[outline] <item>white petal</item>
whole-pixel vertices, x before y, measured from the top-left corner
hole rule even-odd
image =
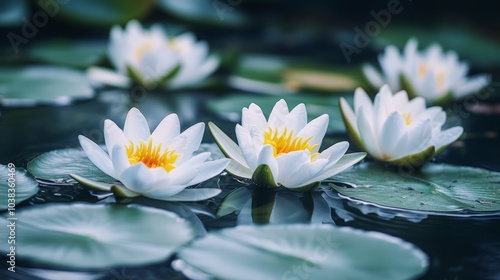
[[[419,96],[414,98],[408,103],[407,104],[407,111],[411,112],[411,117],[414,118],[426,110],[426,103],[424,98]]]
[[[136,144],[140,143],[140,141],[147,141],[150,135],[150,130],[147,122],[144,116],[136,107],[130,109],[127,115],[125,122],[124,129],[123,131],[127,139],[132,140]]]
[[[102,150],[99,146],[89,139],[83,135],[79,135],[78,138],[81,146],[85,153],[92,163],[102,171],[112,177],[116,179],[114,172],[113,166],[110,158],[108,154]]]
[[[242,111],[242,121],[241,125],[246,129],[249,130],[253,127],[255,127],[260,130],[262,129],[266,129],[267,127],[267,121],[260,107],[253,103],[247,108],[243,108]]]
[[[154,186],[155,180],[151,175],[147,166],[141,162],[131,166],[123,171],[119,179],[127,188],[133,191],[141,194],[147,192]]]
[[[397,152],[404,156],[423,151],[430,146],[431,146],[430,142],[432,135],[432,128],[430,120],[427,120],[422,122],[412,123],[409,127],[408,125],[406,131],[407,137],[404,142],[400,141],[401,146],[396,147]]]
[[[157,145],[160,143],[162,143],[164,147],[170,144],[172,140],[180,134],[180,125],[178,116],[175,114],[170,114],[164,118],[156,128],[151,135],[154,144]]]
[[[124,146],[129,144],[129,142],[126,138],[122,130],[112,121],[108,119],[104,121],[104,136],[106,147],[110,156],[112,155],[112,151],[114,146],[116,145],[120,145]]]
[[[257,166],[258,151],[253,143],[252,138],[249,131],[243,127],[241,125],[237,124],[235,129],[237,140],[246,164],[250,169],[255,169]]]
[[[209,122],[209,127],[216,141],[221,147],[225,155],[229,157],[234,160],[236,164],[240,165],[243,167],[248,167],[242,154],[239,146],[213,123]]]
[[[366,112],[364,112],[370,116],[371,117],[372,116],[373,108],[372,102],[368,95],[367,94],[363,89],[358,87],[355,91],[354,96],[354,111],[357,116],[361,107],[365,108]]]
[[[143,194],[144,196],[149,197],[155,199],[164,200],[168,200],[168,198],[177,194],[184,190],[187,186],[185,185],[174,185],[170,184],[170,181],[166,180],[162,181],[160,181],[155,184],[155,188],[148,192]]]
[[[379,62],[380,60],[380,65],[383,72],[385,74],[386,80],[391,89],[395,91],[400,90],[400,83],[399,78],[400,80],[401,64],[401,58],[398,50],[393,46],[386,47],[384,55],[380,57]]]
[[[345,141],[343,141],[335,144],[331,146],[327,149],[323,151],[317,156],[315,157],[316,161],[318,159],[327,159],[329,165],[334,164],[344,155],[347,150],[349,146],[349,142]]]
[[[304,128],[307,124],[307,113],[305,105],[303,103],[299,103],[295,108],[291,110],[289,114],[285,117],[284,124],[287,127],[293,129],[294,132],[297,132]]]
[[[385,84],[385,83],[381,75],[373,66],[366,64],[362,66],[362,70],[365,76],[372,86],[378,88]]]
[[[123,171],[131,166],[124,146],[121,145],[117,145],[113,147],[112,160],[114,170],[115,178],[120,178]]]
[[[230,161],[230,159],[218,159],[220,160],[216,160],[203,163],[199,168],[199,170],[196,175],[196,177],[189,182],[189,185],[195,185],[214,177],[218,175],[226,168]]]
[[[269,116],[268,121],[269,126],[274,127],[283,127],[284,125],[284,121],[287,114],[289,113],[287,103],[282,99],[276,103],[271,112]]]
[[[204,152],[206,153],[201,153],[192,157],[185,162],[179,165],[168,173],[168,175],[171,181],[169,182],[173,185],[188,185],[197,175],[200,170],[200,167],[205,160],[210,156],[210,152]]]
[[[341,97],[340,100],[340,107],[344,116],[349,124],[350,125],[355,129],[358,134],[359,134],[357,126],[357,118],[353,111],[351,107],[343,97]]]
[[[309,142],[310,145],[314,145],[318,144],[318,146],[312,151],[313,153],[318,151],[321,144],[326,133],[328,125],[329,119],[328,114],[323,114],[310,122],[296,135],[305,139],[306,139],[312,136],[312,138]]]
[[[491,77],[487,75],[479,75],[481,76],[476,76],[469,79],[465,82],[459,84],[459,86],[455,87],[453,90],[454,98],[458,99],[470,94],[475,94],[479,93],[480,90],[485,87],[490,83],[491,79]]]
[[[279,177],[279,171],[278,167],[277,162],[273,154],[273,148],[269,145],[265,145],[259,154],[257,166],[263,164],[264,164],[268,165],[271,171],[273,176],[274,182],[278,183],[277,180]]]
[[[353,153],[351,154],[347,154],[342,157],[337,163],[327,169],[324,169],[318,174],[313,178],[303,183],[302,186],[306,185],[323,180],[341,172],[355,164],[363,159],[367,155],[364,153]]]
[[[357,121],[357,125],[360,133],[360,137],[368,153],[374,158],[381,159],[382,155],[379,146],[379,140],[372,127],[369,120],[362,107],[358,115]]]
[[[386,84],[380,90],[378,94],[375,96],[373,108],[374,108],[373,113],[373,119],[368,119],[374,131],[375,135],[380,135],[382,128],[383,123],[385,122],[388,116],[388,113],[398,109],[394,108],[390,108],[395,105],[394,102],[392,93],[390,89]]]
[[[203,123],[198,123],[190,127],[173,139],[171,145],[170,143],[169,148],[174,149],[178,153],[182,155],[177,159],[177,164],[181,164],[185,161],[189,159],[194,151],[198,150],[202,140],[204,132],[205,124]]]
[[[433,137],[432,142],[436,149],[438,152],[441,148],[445,147],[455,141],[461,136],[463,132],[463,128],[459,126],[458,126],[447,129],[441,132],[437,135]]]
[[[129,88],[133,82],[128,77],[120,73],[115,72],[107,69],[93,66],[87,70],[87,76],[92,86],[98,87],[103,85],[107,85],[122,88]]]
[[[393,112],[388,118],[382,127],[380,144],[383,155],[381,156],[386,159],[393,159],[397,157],[395,150],[404,133],[405,128],[406,126],[405,121],[401,114],[397,112]]]
[[[307,151],[295,151],[297,152],[292,152],[280,155],[276,159],[278,166],[278,170],[279,178],[277,179],[278,183],[283,183],[293,174],[298,171],[302,164],[306,162],[310,161],[310,153]]]
[[[202,63],[204,64],[199,65],[194,69],[192,69],[192,72],[188,72],[185,76],[181,76],[180,73],[173,78],[169,83],[169,88],[180,88],[185,86],[189,87],[190,86],[194,86],[202,81],[215,71],[220,64],[220,60],[214,56],[210,56]]]
[[[300,167],[296,172],[286,179],[286,181],[282,184],[286,187],[291,189],[304,186],[306,181],[314,181],[314,179],[324,168],[328,164],[328,160],[324,159],[321,159],[310,162],[307,162],[300,166]]]
[[[417,93],[416,94],[425,98],[432,101],[436,99],[438,99],[446,92],[439,93],[437,86],[435,77],[433,71],[428,71],[424,78],[419,84],[416,88]]]
[[[205,200],[216,196],[221,193],[221,189],[209,188],[192,188],[190,189],[184,189],[178,193],[170,196],[156,197],[158,199],[168,201],[196,201]]]

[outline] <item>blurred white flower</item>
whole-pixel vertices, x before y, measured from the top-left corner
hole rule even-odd
[[[387,85],[384,85],[376,95],[373,104],[364,90],[360,88],[356,89],[354,97],[354,112],[344,98],[340,98],[341,111],[349,134],[352,140],[361,148],[374,158],[380,161],[387,162],[397,165],[410,165],[414,167],[419,167],[427,162],[453,142],[459,138],[463,131],[463,127],[457,126],[444,130],[440,129],[446,120],[446,113],[438,106],[426,108],[425,101],[422,97],[417,97],[409,101],[406,91],[400,91],[393,94]]]
[[[201,153],[192,157],[193,152],[199,148],[204,132],[204,123],[197,123],[180,134],[179,120],[176,114],[170,114],[163,119],[155,130],[151,134],[146,119],[138,109],[133,108],[128,112],[123,131],[111,120],[105,120],[104,133],[107,153],[96,144],[86,137],[81,135],[79,137],[80,144],[88,157],[97,167],[110,176],[120,181],[122,185],[111,185],[101,184],[88,180],[77,175],[71,176],[87,187],[102,190],[109,190],[119,197],[133,197],[141,195],[155,199],[164,200],[203,200],[221,193],[219,189],[185,189],[188,187],[212,178],[222,172],[230,160],[224,159],[204,162],[210,157],[210,152]]]
[[[257,185],[273,187],[283,186],[289,189],[300,191],[308,190],[317,186],[319,182],[344,170],[363,159],[366,153],[359,153],[344,155],[349,145],[348,141],[340,142],[319,153],[319,148],[327,129],[329,119],[326,113],[308,123],[306,109],[304,104],[300,104],[289,112],[287,104],[284,100],[277,101],[267,121],[260,107],[252,103],[249,107],[242,110],[242,124],[236,125],[236,134],[239,146],[235,143],[217,127],[213,123],[209,123],[209,127],[217,143],[226,156],[232,159],[226,170],[239,177],[252,179]]]
[[[115,26],[111,29],[108,53],[112,65],[116,68],[116,72],[101,68],[95,67],[90,68],[88,72],[90,79],[95,85],[104,84],[121,87],[128,87],[134,82],[152,88],[163,86],[169,88],[178,88],[195,86],[200,83],[213,72],[215,71],[219,64],[219,60],[213,55],[209,56],[207,43],[203,41],[196,41],[194,34],[188,32],[175,37],[168,37],[163,28],[155,24],[148,30],[143,29],[138,21],[132,19],[123,30],[120,26]]]
[[[406,90],[410,97],[422,96],[429,104],[440,104],[445,103],[453,99],[459,99],[471,94],[476,93],[489,84],[491,78],[487,75],[479,75],[469,78],[466,76],[469,68],[467,63],[459,61],[456,53],[452,51],[445,53],[439,45],[435,44],[429,46],[426,50],[419,52],[417,49],[417,41],[412,39],[407,42],[402,55],[395,46],[387,46],[384,53],[379,56],[379,60],[382,73],[381,75],[372,65],[364,65],[363,71],[367,79],[374,87],[378,88],[387,83],[392,91]]]

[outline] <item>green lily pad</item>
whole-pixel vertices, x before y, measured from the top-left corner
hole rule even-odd
[[[232,4],[239,1],[228,2],[224,1],[188,0],[179,1],[175,0],[157,0],[157,5],[166,12],[173,16],[186,21],[203,24],[222,26],[240,26],[245,24],[249,19],[240,12],[237,8],[238,5]]]
[[[284,97],[290,109],[294,107],[300,103],[304,103],[306,107],[309,121],[323,114],[327,114],[330,116],[328,130],[331,132],[336,132],[341,133],[345,132],[345,127],[341,115],[339,103],[339,96],[330,96],[307,94],[300,93]],[[259,106],[267,117],[276,103],[283,97],[262,95],[232,94],[228,95],[217,99],[214,99],[208,102],[208,107],[212,112],[232,121],[236,122],[240,121],[242,108],[247,107],[253,102]],[[342,95],[345,99],[352,100],[352,95]]]
[[[104,1],[100,0],[88,0],[86,1],[68,1],[63,5],[59,5],[60,15],[66,19],[76,22],[86,24],[104,26],[108,27],[115,24],[124,24],[128,21],[134,19],[139,19],[146,15],[150,11],[154,4],[154,0],[146,0],[142,1],[130,0],[108,0]]]
[[[260,55],[247,55],[240,58],[235,70],[235,74],[229,80],[230,85],[238,89],[258,93],[280,95],[288,93],[294,93],[302,90],[307,91],[316,91],[324,93],[343,92],[352,92],[357,87],[363,85],[363,78],[361,72],[358,68],[346,66],[338,66],[324,65],[302,60],[276,56]]]
[[[210,233],[205,237],[195,241],[180,251],[177,255],[189,265],[198,270],[219,279],[304,279],[304,275],[311,279],[329,279],[333,276],[337,279],[406,279],[413,278],[425,272],[428,262],[426,255],[412,245],[398,238],[375,232],[368,232],[346,227],[341,228],[327,225],[298,225],[239,226]],[[373,257],[382,255],[385,257]]]
[[[71,148],[69,149],[64,149],[51,151],[40,155],[30,161],[27,166],[28,171],[37,178],[48,180],[69,182],[74,180],[68,174],[77,174],[82,177],[96,181],[110,183],[116,182],[116,180],[103,172],[92,163],[81,148]]]
[[[94,95],[94,91],[90,85],[85,74],[81,72],[69,69],[49,66],[32,66],[21,68],[8,68],[4,67],[0,68],[0,105],[7,106],[24,106],[47,105],[67,105],[76,100],[83,100],[92,98]]]
[[[71,67],[86,68],[90,66],[98,64],[101,60],[105,58],[107,47],[106,42],[94,41],[52,41],[35,44],[28,52],[28,53],[31,58],[38,61],[51,64]]]
[[[419,171],[408,175],[409,171],[405,168],[399,168],[400,172],[395,168],[387,168],[375,163],[363,163],[336,176],[332,188],[339,192],[341,196],[363,203],[406,210],[414,210],[438,212],[455,212],[466,211],[481,212],[500,211],[500,173],[477,168],[444,164],[427,164]]]
[[[9,167],[8,165],[4,165],[0,164],[0,195],[3,199],[0,202],[0,210],[4,210],[9,208],[9,200],[8,202],[9,195],[15,194],[15,203],[16,205],[28,199],[34,195],[38,192],[38,182],[28,174],[26,170],[22,168],[14,167]],[[14,191],[9,191],[11,189]]]
[[[16,258],[30,260],[44,265],[78,269],[95,269],[129,265],[142,265],[164,261],[180,246],[190,241],[195,235],[192,226],[174,213],[154,208],[138,206],[99,205],[81,204],[58,204],[25,208],[16,212],[17,219],[16,226]],[[8,236],[8,227],[2,226],[0,230],[3,236]],[[2,224],[7,225],[10,221],[2,217]],[[3,245],[0,250],[7,253],[8,247]]]

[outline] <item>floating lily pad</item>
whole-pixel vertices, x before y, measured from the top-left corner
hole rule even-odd
[[[97,64],[105,57],[107,49],[107,45],[103,40],[102,42],[98,41],[51,41],[35,44],[29,51],[30,57],[40,62],[72,67],[85,68]]]
[[[387,168],[375,163],[363,163],[335,176],[334,180],[342,183],[333,183],[332,187],[344,197],[360,202],[386,207],[391,207],[406,210],[415,210],[439,212],[458,212],[463,211],[472,212],[500,211],[500,173],[489,171],[484,169],[444,164],[426,164],[421,171],[407,175],[408,170],[404,169],[399,170],[392,168]]]
[[[242,226],[209,233],[206,237],[195,241],[190,245],[179,252],[178,256],[189,265],[218,279],[301,279],[305,274],[310,279],[347,279],[410,279],[422,274],[428,266],[428,261],[426,255],[412,245],[400,239],[385,234],[374,232],[368,232],[346,227],[341,228],[325,225],[269,225],[267,226]],[[381,255],[385,257],[375,257]]]
[[[69,69],[49,66],[33,66],[21,68],[0,68],[0,105],[7,106],[24,106],[47,105],[67,105],[76,100],[90,99],[94,96],[94,92],[87,79],[86,75],[81,72]]]
[[[55,181],[73,181],[68,174],[77,174],[82,177],[96,181],[110,183],[116,182],[116,180],[103,172],[90,161],[83,150],[79,148],[72,148],[68,149],[64,149],[51,151],[40,155],[35,158],[28,163],[27,168],[30,173],[37,178]]]
[[[351,92],[357,87],[362,85],[363,79],[360,70],[357,68],[346,66],[335,66],[316,64],[310,62],[278,56],[252,55],[242,56],[236,67],[235,74],[229,79],[230,85],[238,89],[258,93],[280,95],[288,93],[294,93],[303,90],[307,91],[310,90],[327,93],[340,92]]]
[[[105,1],[99,0],[89,0],[85,1],[68,1],[63,5],[59,5],[60,11],[60,15],[65,18],[72,21],[88,24],[104,26],[110,26],[116,24],[124,24],[129,20],[142,18],[144,16],[151,10],[155,1],[151,0],[135,1],[137,0],[109,0]]]
[[[217,1],[195,0],[185,0],[181,1],[173,0],[157,0],[158,6],[168,13],[173,16],[190,22],[199,23],[222,26],[239,26],[244,24],[249,20],[237,8],[237,7],[241,1]]]
[[[148,207],[133,206],[72,204],[54,205],[25,208],[15,213],[18,219],[16,227],[16,257],[36,262],[44,265],[80,269],[94,269],[130,265],[143,265],[156,262],[166,261],[171,254],[180,246],[191,240],[195,235],[191,225],[171,212]],[[2,226],[0,230],[3,236],[8,236],[8,227]],[[6,218],[2,217],[2,225],[8,224]],[[0,250],[5,253],[8,246],[2,246]]]
[[[284,97],[290,109],[294,107],[300,103],[304,103],[306,107],[309,121],[323,114],[327,114],[330,116],[328,129],[332,132],[345,132],[345,127],[341,116],[338,96],[332,96],[299,94],[295,94]],[[240,121],[242,108],[248,107],[252,102],[260,106],[265,115],[269,115],[276,102],[283,97],[274,96],[237,94],[231,94],[221,98],[215,99],[208,102],[208,108],[213,112],[232,121],[236,122]],[[352,95],[343,95],[343,97],[352,100]]]
[[[38,192],[38,182],[28,174],[26,170],[22,168],[9,168],[8,166],[0,164],[0,195],[3,199],[0,202],[0,210],[4,210],[8,208],[8,194],[15,194],[15,204],[18,204],[28,199],[34,195]],[[15,191],[9,191],[9,189],[13,189]]]

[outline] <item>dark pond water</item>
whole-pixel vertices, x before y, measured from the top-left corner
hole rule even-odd
[[[166,203],[154,206],[173,211],[195,222],[200,232],[248,223],[328,223],[387,233],[415,244],[430,256],[430,269],[421,279],[500,279],[500,213],[493,215],[466,217],[450,215],[435,215],[423,213],[405,213],[392,209],[383,209],[366,205],[361,205],[340,197],[332,190],[318,191],[300,194],[282,190],[276,191],[256,189],[249,183],[239,182],[229,176],[221,176],[203,184],[217,184],[224,191],[216,198],[196,203]],[[100,91],[95,99],[65,107],[1,108],[0,129],[0,162],[4,164],[11,162],[22,168],[29,160],[43,152],[70,147],[78,147],[77,135],[82,134],[99,143],[103,143],[102,126],[104,119],[110,118],[121,126],[130,107],[137,106],[144,114],[154,128],[164,116],[172,112],[179,113],[183,129],[199,121],[213,121],[232,137],[235,123],[210,111],[206,105],[208,101],[218,98],[217,89],[209,92],[149,92],[140,97],[132,96],[127,92],[113,91]],[[458,142],[437,158],[437,162],[442,162],[481,167],[500,172],[500,146],[498,126],[500,115],[487,115],[471,113],[468,117],[460,120],[468,132],[464,141]],[[181,274],[172,269],[169,260],[159,264],[143,267],[119,267],[106,270],[79,272],[60,271],[56,268],[43,267],[35,263],[19,262],[16,279],[186,279]],[[42,183],[39,193],[17,207],[28,207],[38,204],[83,201],[97,203],[108,203],[112,198],[93,193],[79,186],[50,184]],[[245,184],[253,201],[238,215],[234,213],[217,218],[216,212],[226,194]],[[346,139],[347,135],[340,133],[329,133],[323,145]],[[283,215],[270,218],[270,211],[275,208],[282,208]],[[207,130],[203,142],[214,143]]]

